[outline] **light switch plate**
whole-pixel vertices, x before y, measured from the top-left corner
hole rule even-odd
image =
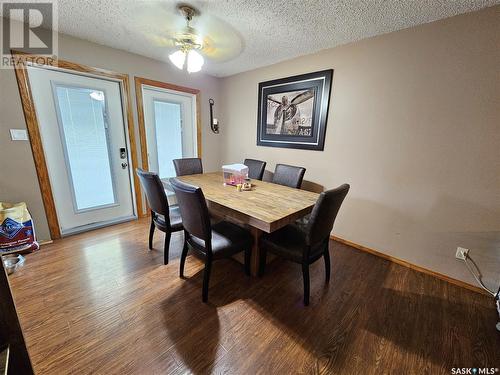
[[[28,139],[27,130],[23,129],[10,129],[10,132],[12,141],[27,141]]]

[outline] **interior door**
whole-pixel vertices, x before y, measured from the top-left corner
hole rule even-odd
[[[147,86],[143,86],[143,98],[145,127],[148,155],[148,166],[150,171],[158,173],[161,179],[165,179],[175,176],[175,172],[172,160],[185,157],[197,157],[196,106],[196,100],[194,95]]]
[[[60,228],[63,235],[134,218],[134,209],[130,169],[128,161],[128,151],[120,83],[115,81],[69,73],[63,71],[29,66],[28,71],[31,89],[40,126],[40,131]]]

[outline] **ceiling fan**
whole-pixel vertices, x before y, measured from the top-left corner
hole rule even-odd
[[[204,64],[223,63],[234,58],[240,54],[243,48],[243,40],[237,30],[227,22],[210,12],[210,3],[202,3],[204,9],[200,10],[186,3],[176,4],[169,2],[152,0],[147,2],[143,2],[134,9],[135,16],[127,26],[131,33],[141,33],[146,39],[146,43],[155,46],[162,60],[168,56],[170,61],[178,68],[192,73],[200,70]]]
[[[204,63],[204,58],[198,51],[203,48],[203,41],[197,30],[193,28],[190,24],[193,18],[197,13],[195,9],[188,5],[179,5],[178,9],[184,17],[186,21],[186,26],[182,32],[176,34],[173,39],[174,43],[178,50],[170,54],[169,57],[170,61],[178,68],[182,70],[186,64],[187,71],[191,73],[200,71]]]

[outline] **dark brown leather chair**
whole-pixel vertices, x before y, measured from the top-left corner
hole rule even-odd
[[[266,162],[258,160],[252,159],[245,159],[243,163],[245,165],[249,168],[248,175],[249,179],[262,180],[264,173],[266,165]]]
[[[349,190],[350,186],[346,183],[337,188],[321,193],[312,211],[309,221],[303,226],[295,224],[288,225],[275,232],[268,234],[266,233],[261,236],[260,243],[260,261],[259,274],[263,275],[266,262],[266,253],[269,252],[302,265],[303,280],[304,286],[304,305],[308,306],[310,292],[309,265],[324,256],[326,276],[326,283],[330,278],[330,267],[329,244],[330,234],[334,224],[335,219],[343,201]]]
[[[176,176],[190,175],[195,174],[202,174],[203,172],[202,162],[200,158],[183,158],[181,159],[174,159],[173,162],[176,173]]]
[[[302,167],[299,167],[282,164],[277,164],[274,173],[272,180],[273,183],[282,185],[294,188],[300,189],[302,182],[306,169]]]
[[[180,263],[180,277],[184,277],[184,266],[189,246],[200,256],[204,259],[205,263],[202,296],[202,302],[208,302],[208,290],[212,261],[230,257],[238,252],[245,251],[245,271],[248,276],[250,273],[250,258],[253,238],[249,232],[242,228],[234,224],[224,221],[218,223],[212,226],[210,222],[210,218],[204,195],[201,188],[191,185],[182,182],[174,177],[170,181],[177,198],[183,220],[185,240]]]
[[[170,238],[172,232],[183,230],[182,220],[178,206],[169,207],[167,197],[162,183],[159,177],[156,173],[148,172],[138,168],[136,171],[145,194],[151,211],[151,222],[149,236],[149,249],[152,249],[154,231],[156,227],[161,231],[165,232],[164,253],[164,265],[168,264]]]

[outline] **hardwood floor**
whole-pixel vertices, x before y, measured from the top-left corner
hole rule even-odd
[[[242,264],[229,260],[216,261],[213,266],[208,305],[201,303],[202,263],[190,254],[186,262],[186,280],[178,278],[179,257],[182,246],[182,233],[173,234],[169,266],[162,265],[163,234],[155,233],[155,250],[147,251],[149,219],[142,219],[138,222],[127,223],[59,240],[26,257],[25,265],[9,278],[28,347],[37,374],[175,374],[179,373],[276,374],[306,373],[379,374],[450,374],[452,367],[500,367],[500,334],[495,331],[496,313],[491,299],[332,241],[330,248],[332,259],[332,279],[328,286],[324,285],[324,265],[319,260],[311,268],[311,306],[302,306],[302,283],[300,266],[277,259],[267,266],[266,273],[262,279],[245,277]]]

